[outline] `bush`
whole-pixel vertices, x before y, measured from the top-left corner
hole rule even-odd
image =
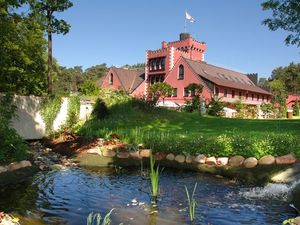
[[[223,115],[223,113],[224,103],[220,101],[220,97],[219,99],[212,98],[211,102],[209,103],[207,109],[208,107],[208,114],[213,116],[217,116],[218,117]]]
[[[67,114],[66,125],[68,128],[72,128],[79,120],[80,106],[80,98],[77,96],[70,96],[68,100],[68,109]]]
[[[147,99],[143,97],[141,98],[133,98],[132,103],[133,107],[139,108],[138,109],[146,112],[153,111],[155,109],[156,103],[156,102],[150,99]]]
[[[109,111],[105,103],[102,99],[98,98],[95,103],[92,113],[91,112],[92,117],[96,119],[101,120],[107,117],[108,115],[109,117]]]

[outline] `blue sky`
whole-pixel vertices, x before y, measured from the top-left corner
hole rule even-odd
[[[209,63],[247,73],[257,72],[260,77],[268,77],[274,68],[287,65],[291,62],[300,63],[300,49],[295,46],[286,46],[284,42],[287,32],[283,31],[270,32],[266,26],[261,25],[261,21],[269,16],[272,12],[262,11],[260,4],[264,1],[254,0],[249,1],[241,0],[129,0],[124,1],[120,0],[73,0],[74,6],[65,12],[55,15],[64,19],[71,24],[71,31],[66,35],[53,35],[53,52],[60,65],[70,67],[80,65],[84,68],[103,63],[109,65],[121,66],[125,64],[133,64],[145,61],[145,51],[148,49],[152,50],[160,48],[162,41],[173,41],[178,39],[179,33],[184,31],[185,9],[196,19],[196,23],[189,23],[187,28],[194,38],[207,43],[207,48],[205,60]]]

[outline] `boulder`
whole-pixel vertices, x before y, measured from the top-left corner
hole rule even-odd
[[[166,153],[162,152],[159,152],[155,153],[155,160],[159,161],[165,159],[166,157]]]
[[[242,165],[243,165],[243,163],[245,159],[243,156],[242,156],[236,155],[238,156],[234,156],[229,159],[228,165],[234,167],[238,167]]]
[[[89,149],[88,148],[87,153],[92,154],[102,155],[102,151],[97,147],[93,148]]]
[[[139,152],[140,151],[130,151],[129,154],[131,158],[133,158],[137,159],[141,158]]]
[[[102,155],[106,157],[112,157],[116,156],[116,154],[115,150],[103,149],[102,151]]]
[[[217,161],[215,157],[208,157],[205,162],[206,164],[211,165],[217,165]]]
[[[221,157],[217,158],[217,161],[216,162],[218,166],[223,166],[227,165],[229,160],[228,157]]]
[[[139,153],[140,157],[145,158],[146,158],[150,157],[151,151],[150,149],[142,149],[142,151],[141,149]]]
[[[193,156],[187,155],[189,156],[186,156],[185,162],[188,163],[192,163],[193,162],[195,157]]]
[[[257,166],[258,162],[258,160],[254,157],[250,157],[246,159],[243,164],[245,168],[253,168]]]
[[[183,155],[176,155],[175,159],[173,159],[179,163],[184,163],[185,161],[185,156]]]
[[[175,159],[175,155],[171,153],[169,153],[166,157],[167,160],[172,161]]]
[[[7,168],[5,167],[0,166],[0,173],[6,172],[7,170]]]
[[[22,168],[27,167],[31,167],[32,166],[31,162],[27,160],[24,160],[19,163]]]
[[[296,162],[297,160],[297,159],[294,154],[287,154],[287,155],[276,157],[276,164],[292,164]]]
[[[8,167],[8,171],[13,171],[21,168],[21,165],[17,162],[13,162],[9,164]]]
[[[198,155],[194,158],[194,162],[197,163],[201,164],[205,164],[206,158],[206,156],[202,154],[199,155]]]
[[[117,157],[120,158],[129,158],[130,155],[129,152],[125,151],[120,151],[117,153]]]
[[[275,157],[271,155],[266,155],[259,159],[258,164],[261,165],[271,165],[275,163]]]

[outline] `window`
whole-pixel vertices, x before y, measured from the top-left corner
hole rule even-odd
[[[162,69],[160,67],[160,59],[156,59],[155,62],[156,60],[156,70]]]
[[[189,95],[189,90],[186,88],[184,88],[184,97],[188,97]]]
[[[269,96],[267,96],[267,103],[269,100]]]
[[[183,80],[184,78],[184,67],[185,66],[181,65],[180,64],[178,74],[178,78],[179,80]]]
[[[173,95],[172,93],[173,97],[177,97],[177,88],[174,88],[173,91]]]
[[[165,70],[165,58],[162,58],[161,63],[161,69],[164,70]]]
[[[155,68],[155,63],[153,59],[151,60],[150,61],[150,70],[154,70]]]
[[[224,97],[227,97],[228,93],[228,90],[226,89],[224,89]]]
[[[191,90],[190,93],[191,93],[191,97],[194,97],[195,95],[195,90]]]
[[[264,101],[265,97],[266,96],[262,95],[262,101]]]
[[[215,89],[215,95],[218,96],[219,96],[219,88],[217,86]]]
[[[243,98],[242,97],[242,92],[239,92],[239,99]]]
[[[248,93],[246,93],[246,100],[248,100]]]
[[[259,101],[260,97],[261,96],[257,95],[257,101]]]
[[[254,98],[254,94],[251,94],[252,100],[253,102]]]
[[[236,91],[232,90],[232,98],[235,98],[235,92]]]
[[[155,77],[153,76],[151,76],[150,83],[153,84],[155,83]]]
[[[155,81],[157,84],[160,80],[160,77],[158,76],[155,77]]]
[[[109,79],[109,84],[112,85],[113,83],[113,74],[111,72]]]
[[[164,74],[163,76],[162,74],[160,77],[160,82],[163,82],[165,78]]]

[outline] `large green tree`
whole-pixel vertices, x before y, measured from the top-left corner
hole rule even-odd
[[[276,109],[277,107],[279,111],[278,113],[278,117],[284,117],[286,113],[286,95],[287,97],[286,88],[284,82],[280,80],[272,80],[274,81],[270,81],[269,84],[270,90],[273,95],[273,97],[272,101]]]
[[[285,91],[290,94],[300,94],[300,63],[296,64],[294,63],[290,63],[290,65],[285,67],[279,67],[273,70],[272,72],[271,79],[274,80],[281,80],[285,87]]]
[[[164,104],[164,100],[166,97],[171,95],[173,91],[173,87],[166,83],[163,83],[159,82],[150,86],[149,91],[149,96],[152,100],[156,104],[160,97],[163,101],[163,105]]]
[[[41,95],[45,90],[46,85],[45,62],[44,54],[46,53],[46,44],[40,24],[33,17],[23,14],[19,7],[24,6],[22,5],[28,1],[22,0],[14,0],[6,1],[0,0],[0,29],[1,33],[0,44],[0,90],[3,92],[13,92],[19,94],[26,95],[30,94]],[[16,11],[18,8],[18,14]]]
[[[58,19],[54,16],[54,12],[62,12],[73,6],[72,2],[68,0],[30,0],[30,5],[34,16],[39,19],[44,29],[47,33],[48,43],[48,70],[47,74],[48,80],[48,93],[51,94],[53,89],[52,84],[53,83],[52,76],[52,34],[54,33],[66,35],[69,32],[70,26],[66,21]]]
[[[93,66],[92,66],[88,68],[84,71],[84,76],[89,77],[87,78],[92,78],[97,80],[99,77],[103,77],[107,73],[108,69],[105,63],[101,64]]]
[[[263,10],[271,10],[273,14],[271,15],[274,17],[263,20],[263,24],[267,26],[270,30],[274,31],[278,29],[282,29],[287,31],[291,33],[285,39],[286,44],[290,44],[295,45],[299,47],[300,45],[300,0],[269,0],[261,3]]]

